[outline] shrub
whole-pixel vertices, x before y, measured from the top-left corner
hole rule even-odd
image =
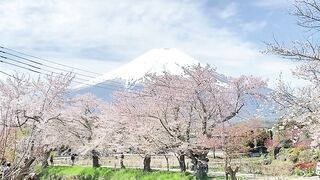
[[[319,150],[309,149],[307,150],[301,151],[298,157],[298,161],[301,162],[315,162],[319,160],[320,156],[320,152]]]
[[[308,176],[306,177],[310,176],[314,175],[314,174],[316,163],[298,163],[294,165],[293,175],[304,176]]]
[[[299,147],[292,148],[290,152],[293,156],[297,156],[297,158],[300,154],[304,149],[304,148],[299,146]]]
[[[289,148],[293,146],[293,143],[291,139],[284,139],[286,140],[282,140],[281,143],[280,141],[281,147],[285,148]]]
[[[239,169],[243,172],[249,173],[260,174],[262,173],[261,170],[262,172],[261,167],[261,162],[259,161],[248,161],[250,162],[242,163],[240,168],[242,169]]]
[[[289,161],[289,160],[293,162],[296,161],[297,157],[293,154],[291,154],[292,148],[286,148],[288,149],[282,148],[281,149],[277,156],[277,159],[281,161]]]
[[[292,174],[293,166],[293,164],[289,162],[285,161],[274,160],[274,161],[269,165],[262,166],[262,174],[274,176],[287,176]]]

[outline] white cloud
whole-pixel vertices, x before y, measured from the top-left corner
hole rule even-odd
[[[10,47],[50,59],[55,59],[59,56],[58,62],[86,68],[102,73],[131,60],[142,53],[153,48],[168,47],[174,47],[180,49],[202,61],[216,66],[222,71],[231,75],[243,73],[259,74],[266,75],[271,79],[278,76],[280,71],[289,71],[280,66],[269,69],[259,67],[262,61],[268,64],[268,59],[274,59],[274,57],[266,57],[261,54],[254,44],[243,39],[240,35],[220,26],[217,26],[218,22],[204,14],[202,1],[182,1],[160,0],[156,1],[142,0],[133,1],[129,0],[97,0],[93,1],[79,0],[62,1],[58,0],[44,1],[18,0],[0,1],[0,22],[1,45]],[[231,3],[217,15],[221,18],[229,18],[236,15],[237,11],[236,4]],[[99,57],[105,61],[92,61],[81,56],[90,54],[88,49],[101,49],[106,52]],[[255,24],[249,22],[246,28],[254,31]],[[120,62],[108,61],[115,56]],[[263,22],[259,28],[265,28]]]
[[[218,15],[220,18],[225,19],[229,18],[237,14],[237,7],[235,3],[231,3],[229,4],[223,9],[221,9],[223,10],[219,12]]]

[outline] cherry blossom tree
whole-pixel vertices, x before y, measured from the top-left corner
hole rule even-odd
[[[257,135],[259,135],[255,133],[259,132],[259,126],[263,123],[256,119],[252,120],[248,120],[243,122],[235,123],[228,123],[228,122],[220,124],[210,130],[212,135],[212,138],[204,138],[204,143],[208,145],[208,146],[220,148],[224,153],[226,180],[230,176],[231,180],[236,180],[236,173],[239,171],[240,167],[239,165],[233,167],[231,161],[236,157],[242,156],[240,155],[247,152],[251,149],[247,141],[256,141]]]
[[[203,137],[210,138],[211,136],[210,129],[237,116],[246,104],[247,97],[255,98],[259,97],[259,89],[266,85],[264,81],[258,78],[243,76],[236,78],[229,78],[227,83],[221,82],[219,78],[221,78],[214,68],[207,66],[196,65],[191,67],[182,67],[185,73],[181,75],[173,75],[166,73],[161,76],[149,75],[143,89],[139,91],[123,92],[117,100],[123,103],[119,106],[128,116],[135,117],[134,123],[137,125],[141,123],[139,134],[151,136],[155,144],[162,144],[169,149],[180,154],[179,158],[184,160],[184,154],[192,159],[195,172],[198,178],[206,177],[205,164],[209,147],[202,141]],[[148,134],[149,130],[154,133]]]
[[[273,94],[273,100],[279,104],[279,110],[282,114],[281,119],[284,124],[293,124],[297,127],[302,131],[308,130],[311,134],[311,138],[313,139],[312,146],[317,147],[320,143],[320,141],[318,136],[320,123],[318,121],[320,113],[318,109],[320,100],[319,97],[319,89],[317,85],[313,84],[303,87],[294,89],[287,85],[282,82],[280,82],[278,87]]]
[[[293,75],[300,79],[306,80],[306,85],[298,88],[293,88],[281,80],[279,80],[278,86],[273,96],[273,100],[279,104],[279,111],[284,115],[280,118],[284,122],[295,122],[303,130],[307,130],[310,132],[313,139],[312,146],[316,147],[320,145],[319,126],[320,124],[318,120],[320,113],[318,109],[320,100],[319,98],[320,92],[319,86],[320,80],[320,67],[319,44],[316,36],[319,32],[320,14],[320,9],[319,2],[314,0],[303,0],[294,2],[295,9],[292,14],[297,18],[298,25],[313,33],[304,41],[294,41],[291,46],[288,46],[277,42],[268,44],[268,48],[266,53],[278,55],[284,58],[301,62],[293,71]]]
[[[116,138],[115,142],[117,143],[118,149],[122,150],[130,148],[134,153],[138,153],[143,157],[143,161],[144,171],[151,171],[151,155],[156,153],[160,150],[164,150],[169,148],[168,146],[170,145],[166,139],[168,138],[166,133],[162,133],[161,127],[158,127],[151,121],[140,111],[144,103],[141,101],[137,101],[134,99],[140,97],[140,94],[131,92],[118,92],[115,96],[115,101],[113,105],[117,108],[119,117],[118,123],[115,127],[117,130],[117,134],[113,136]]]
[[[10,173],[6,174],[6,178],[21,179],[28,173],[31,166],[35,161],[42,161],[43,166],[47,165],[48,152],[50,151],[51,147],[58,143],[57,139],[59,139],[54,132],[56,130],[54,124],[59,118],[61,108],[63,104],[65,95],[73,78],[72,73],[63,75],[40,77],[37,79],[32,79],[23,75],[16,75],[4,81],[0,81],[0,115],[1,141],[4,151],[11,149],[13,165]],[[6,152],[3,152],[2,157],[5,157]]]
[[[86,94],[82,95],[79,95],[67,101],[65,105],[62,117],[60,118],[63,123],[60,123],[61,129],[60,133],[64,134],[65,140],[64,142],[72,149],[77,151],[78,154],[85,155],[90,153],[92,158],[93,167],[99,167],[99,151],[106,147],[111,140],[106,138],[108,138],[112,131],[112,123],[114,123],[111,108],[108,104],[91,94]]]

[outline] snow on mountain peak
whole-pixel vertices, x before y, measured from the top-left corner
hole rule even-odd
[[[92,86],[103,82],[108,80],[121,79],[127,83],[125,84],[138,81],[142,79],[146,73],[154,73],[160,76],[164,71],[168,72],[172,74],[181,74],[182,72],[181,66],[184,66],[197,64],[200,62],[185,53],[175,48],[161,48],[157,49],[153,49],[139,56],[130,62],[116,69],[86,83]],[[75,88],[82,88],[86,87],[84,84]]]

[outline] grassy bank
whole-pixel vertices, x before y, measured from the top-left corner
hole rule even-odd
[[[106,180],[104,179],[111,180],[191,180],[195,178],[192,175],[187,173],[185,174],[177,172],[166,172],[156,171],[149,173],[144,172],[139,169],[127,169],[115,170],[108,168],[100,168],[82,167],[56,166],[55,167],[51,167],[44,169],[41,173],[41,180],[101,180]]]

